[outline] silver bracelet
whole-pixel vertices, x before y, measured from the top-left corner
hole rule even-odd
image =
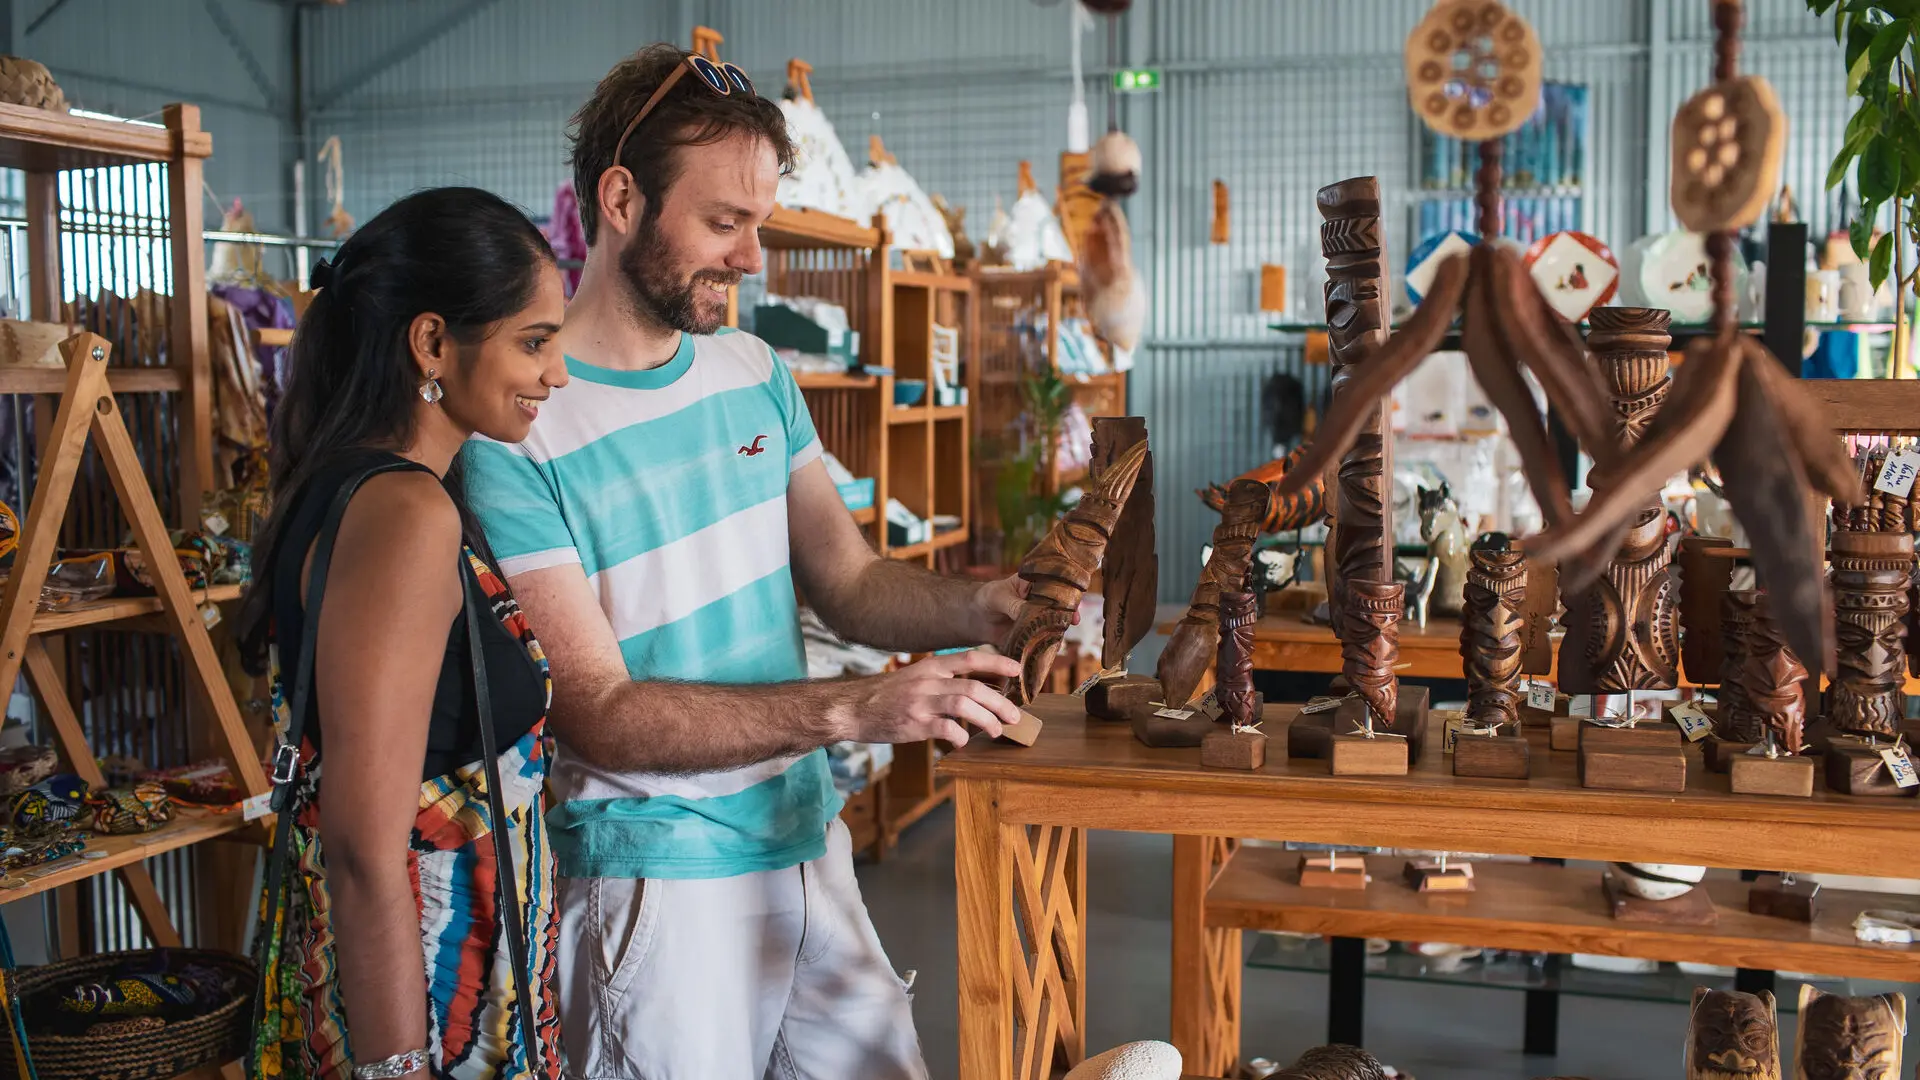
[[[352,1070],[353,1080],[395,1080],[428,1066],[428,1050],[417,1049],[405,1053],[394,1055],[379,1061],[362,1065],[355,1065]]]

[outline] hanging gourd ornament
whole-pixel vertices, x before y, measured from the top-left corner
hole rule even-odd
[[[1746,76],[1712,84],[1689,99],[1677,112],[1672,126],[1671,201],[1676,216],[1685,228],[1701,233],[1742,229],[1758,220],[1776,190],[1781,164],[1786,126],[1784,114],[1770,85],[1758,76]]]
[[[1542,50],[1531,26],[1495,0],[1440,0],[1409,36],[1404,52],[1411,106],[1424,123],[1440,134],[1476,142],[1499,138],[1520,128],[1539,106],[1542,84]]]

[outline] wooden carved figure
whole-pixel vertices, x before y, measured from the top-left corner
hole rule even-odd
[[[1264,535],[1300,529],[1320,519],[1327,511],[1325,478],[1317,476],[1308,486],[1284,499],[1274,498],[1259,531]],[[1304,454],[1306,448],[1300,447],[1285,456],[1243,473],[1237,480],[1252,480],[1271,486],[1277,486]],[[1228,486],[1215,483],[1196,493],[1205,505],[1217,512],[1224,512]]]
[[[1765,594],[1760,594],[1754,606],[1751,630],[1744,656],[1743,688],[1758,723],[1778,752],[1799,755],[1804,749],[1804,681],[1809,673],[1788,647]]]
[[[1233,588],[1222,592],[1220,599],[1220,637],[1217,658],[1216,699],[1222,710],[1222,720],[1230,723],[1236,728],[1249,727],[1261,720],[1253,683],[1253,635],[1256,618],[1255,598],[1245,578]]]
[[[1157,598],[1158,570],[1154,522],[1153,455],[1149,448],[1117,524],[1103,561],[1104,637],[1101,661],[1104,670],[1123,666],[1132,649],[1151,631]],[[1095,483],[1134,445],[1147,443],[1148,435],[1144,417],[1098,417],[1093,420],[1091,464]]]
[[[1523,555],[1504,533],[1487,533],[1476,540],[1470,550],[1471,564],[1465,586],[1460,649],[1468,688],[1468,719],[1484,724],[1517,725],[1522,694],[1520,688],[1521,641],[1527,570]]]
[[[1694,989],[1686,1050],[1687,1080],[1781,1080],[1775,1000],[1770,991],[1753,994],[1736,991],[1719,991],[1702,987]]]
[[[1397,626],[1404,610],[1404,583],[1355,580],[1347,582],[1342,621],[1335,629],[1342,643],[1342,669],[1349,685],[1366,705],[1368,731],[1392,727],[1398,715],[1399,686],[1393,670],[1398,661]]]
[[[1720,622],[1722,634],[1721,667],[1717,710],[1714,722],[1715,736],[1725,742],[1743,744],[1755,743],[1761,739],[1764,725],[1746,691],[1748,671],[1746,662],[1754,631],[1755,611],[1759,594],[1757,590],[1731,590],[1723,594]]]
[[[1858,998],[1824,993],[1809,984],[1802,984],[1799,999],[1799,1021],[1792,1080],[1900,1080],[1904,1037],[1907,1030],[1907,1003],[1903,993],[1887,993]]]
[[[1656,494],[1641,505],[1606,571],[1589,589],[1567,595],[1566,633],[1560,652],[1560,686],[1570,693],[1616,694],[1636,690],[1671,689],[1678,685],[1679,640],[1677,614],[1677,585],[1670,571],[1663,507]],[[1669,312],[1651,308],[1603,307],[1592,310],[1587,344],[1609,389],[1615,415],[1613,427],[1621,447],[1630,448],[1642,439],[1668,395]],[[1588,479],[1597,500],[1605,492],[1610,476],[1597,466]]]
[[[1102,563],[1107,545],[1146,458],[1146,442],[1136,443],[1111,466],[1092,489],[1049,532],[1021,564],[1018,573],[1031,586],[1001,652],[1020,660],[1023,673],[1007,693],[1016,706],[1031,702],[1044,683],[1085,592]]]
[[[1460,615],[1464,588],[1468,575],[1468,536],[1457,504],[1452,498],[1447,484],[1443,482],[1436,491],[1421,487],[1416,490],[1422,540],[1428,545],[1428,552],[1412,606],[1416,623],[1425,630],[1430,612],[1435,610],[1444,615]]]
[[[1837,643],[1837,671],[1827,688],[1826,711],[1829,722],[1840,730],[1864,735],[1895,736],[1903,712],[1901,691],[1907,666],[1905,651],[1906,619],[1913,564],[1913,536],[1907,532],[1835,531],[1831,538],[1831,577],[1834,593]]]
[[[1210,662],[1217,658],[1221,592],[1245,580],[1262,519],[1266,517],[1271,492],[1267,486],[1254,480],[1238,480],[1230,487],[1220,523],[1214,529],[1212,551],[1193,592],[1188,611],[1176,627],[1160,659],[1156,673],[1163,690],[1162,701],[1174,706],[1192,701]]]
[[[1386,1080],[1388,1075],[1379,1061],[1366,1051],[1352,1046],[1333,1044],[1306,1050],[1292,1066],[1270,1075],[1269,1080]]]

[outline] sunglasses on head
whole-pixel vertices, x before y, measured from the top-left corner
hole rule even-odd
[[[677,65],[650,96],[623,131],[616,145],[610,168],[619,168],[624,146],[630,136],[680,80],[690,72],[696,76],[697,82],[714,94],[724,97],[739,94],[751,96],[757,94],[752,82],[742,69],[731,63],[716,62],[695,52],[686,56],[681,64]]]

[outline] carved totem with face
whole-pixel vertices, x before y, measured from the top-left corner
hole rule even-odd
[[[1808,984],[1802,984],[1799,1002],[1800,1024],[1795,1056],[1794,1080],[1899,1080],[1907,1010],[1904,994],[1894,993],[1857,997],[1825,994]]]
[[[1694,990],[1686,1056],[1687,1080],[1781,1080],[1775,1000],[1771,992],[1752,993],[1712,990],[1702,987]]]

